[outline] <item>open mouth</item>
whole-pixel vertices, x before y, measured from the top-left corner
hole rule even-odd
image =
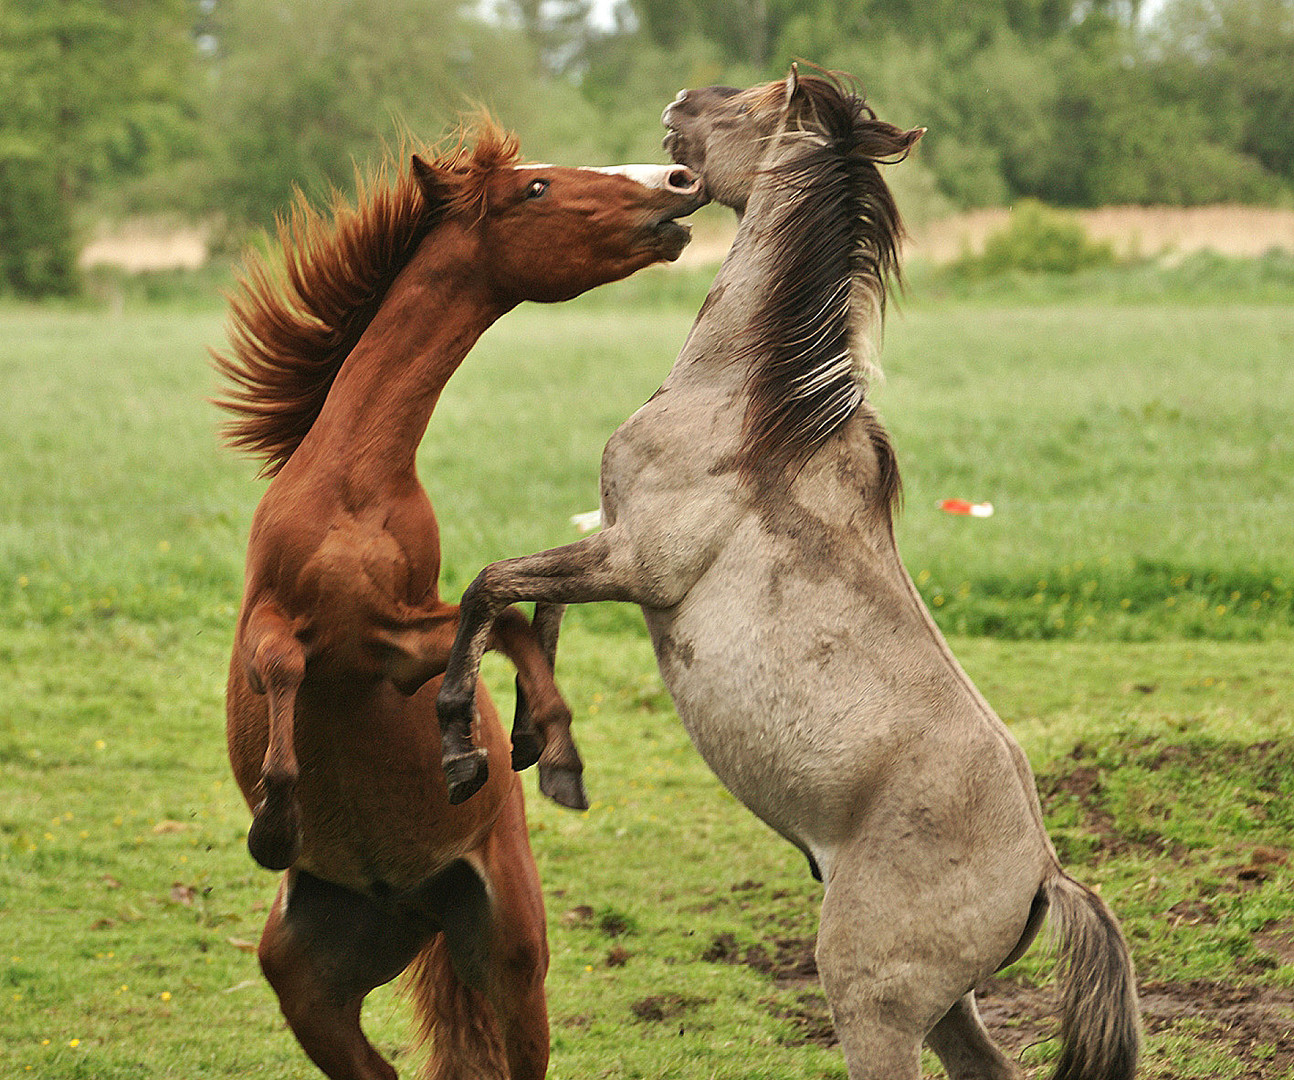
[[[667,261],[675,261],[680,255],[691,239],[691,226],[671,218],[665,218],[655,226],[654,231],[659,244],[662,257]]]

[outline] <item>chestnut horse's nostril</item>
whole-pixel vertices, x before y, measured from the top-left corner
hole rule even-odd
[[[670,190],[682,194],[692,194],[700,187],[701,181],[699,176],[686,167],[681,166],[671,170],[668,175],[667,184]]]

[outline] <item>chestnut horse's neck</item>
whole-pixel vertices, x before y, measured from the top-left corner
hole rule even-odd
[[[432,233],[393,284],[382,305],[339,370],[320,413],[295,455],[303,466],[331,473],[351,498],[379,498],[393,486],[405,486],[416,477],[415,456],[443,387],[481,335],[508,308],[493,297],[470,247],[467,231],[448,221]]]

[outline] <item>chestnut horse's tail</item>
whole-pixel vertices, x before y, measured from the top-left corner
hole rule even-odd
[[[1050,907],[1050,916],[1059,938],[1062,965],[1061,982],[1061,1027],[1062,1053],[1052,1080],[1133,1080],[1140,1049],[1139,1007],[1130,952],[1113,914],[1099,895],[1059,871],[1043,885]]]
[[[424,1080],[458,1080],[465,1077],[483,1080],[508,1080],[509,1073],[502,1040],[492,1007],[485,995],[463,983],[453,969],[445,937],[443,933],[436,935],[408,968],[408,989],[418,1019],[420,1040],[431,1044],[431,1054],[424,1073]]]

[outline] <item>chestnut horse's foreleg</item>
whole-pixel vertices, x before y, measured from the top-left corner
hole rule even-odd
[[[414,957],[425,938],[374,901],[302,872],[290,872],[284,879],[264,929],[258,952],[263,972],[277,994],[284,1017],[307,1055],[331,1080],[395,1080],[397,1073],[370,1044],[359,1025],[362,1002],[370,990],[396,977]]]
[[[263,601],[252,610],[240,636],[243,661],[251,688],[268,699],[268,740],[259,783],[261,797],[253,811],[253,822],[248,835],[248,848],[257,862],[270,870],[285,870],[295,862],[301,848],[300,825],[295,793],[299,773],[294,741],[295,701],[305,672],[305,651],[287,619],[272,602]]]
[[[512,733],[512,763],[515,771],[522,771],[538,761],[548,736],[536,727],[536,718],[526,692],[525,683],[518,664],[519,672],[516,685],[516,709]],[[536,605],[535,613],[530,625],[549,673],[555,673],[556,646],[564,605]],[[496,628],[496,638],[501,636]],[[538,711],[544,711],[541,705]]]
[[[554,682],[556,645],[563,605],[537,605],[534,624],[529,623],[516,607],[505,608],[493,624],[489,648],[497,648],[512,660],[517,669],[517,710],[512,733],[512,763],[518,771],[538,761],[540,790],[561,805],[583,811],[589,805],[582,778],[583,764],[571,734],[571,713]]]
[[[462,596],[458,632],[436,705],[443,732],[470,726],[474,710],[476,681],[482,656],[489,644],[496,619],[513,602],[532,601],[545,606],[608,600],[618,600],[665,607],[671,592],[662,588],[660,580],[645,572],[635,563],[630,543],[613,527],[567,546],[516,559],[495,563],[483,570]],[[469,762],[451,760],[452,749],[446,743],[445,766],[451,803],[459,803],[470,797],[485,781],[485,772],[473,773]],[[547,630],[555,650],[556,635],[551,625]]]
[[[541,789],[564,805],[578,809],[588,808],[581,779],[582,765],[570,735],[571,713],[554,681],[554,664],[561,609],[545,614],[547,645],[520,609],[510,607],[498,613],[485,647],[503,653],[517,669],[517,709],[513,732],[512,764],[519,771],[539,761]],[[380,630],[374,637],[384,655],[385,673],[403,693],[413,694],[427,681],[444,672],[459,623],[460,610],[457,605],[440,604],[433,610],[406,621],[404,625]],[[466,724],[441,726],[446,759],[454,758],[458,776],[478,776],[483,784],[488,770],[484,751],[472,744],[470,718]]]

